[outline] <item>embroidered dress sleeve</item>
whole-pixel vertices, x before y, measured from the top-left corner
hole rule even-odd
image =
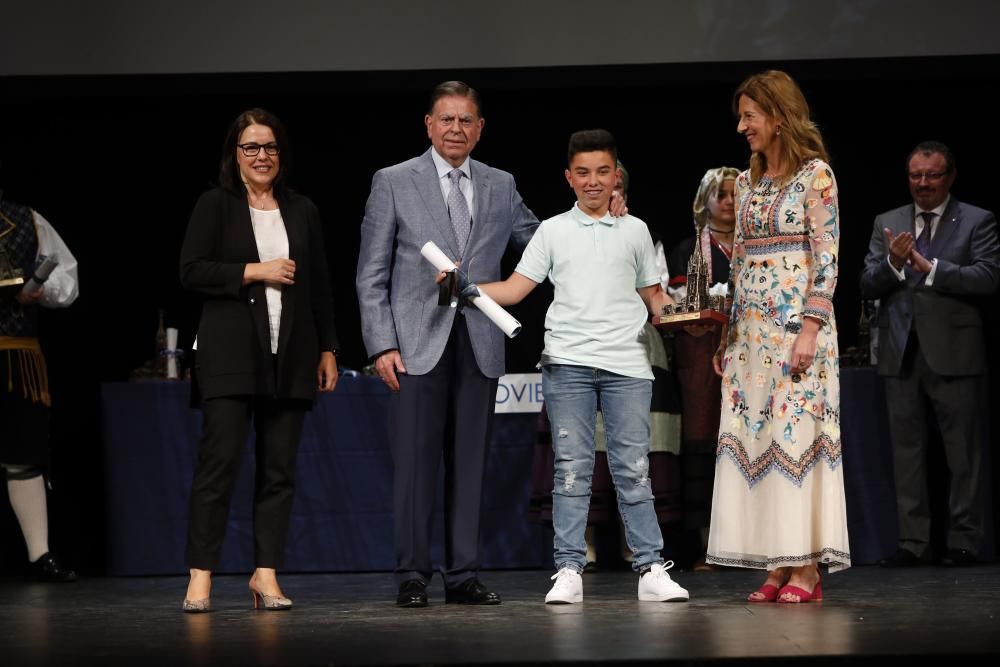
[[[824,324],[828,324],[833,314],[832,299],[837,279],[839,239],[839,211],[837,185],[832,169],[823,162],[817,162],[817,166],[804,177],[812,181],[807,186],[804,208],[805,212],[804,222],[812,253],[809,288],[803,316],[813,317]]]

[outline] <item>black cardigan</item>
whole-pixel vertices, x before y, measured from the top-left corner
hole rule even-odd
[[[314,204],[306,197],[291,193],[277,201],[288,236],[290,258],[296,262],[295,285],[284,286],[276,368],[272,353],[264,283],[242,284],[245,265],[260,262],[247,199],[216,188],[200,196],[188,225],[180,257],[180,279],[184,288],[197,292],[204,300],[198,329],[195,377],[202,398],[241,395],[264,395],[285,399],[315,399],[318,384],[317,369],[321,351],[336,351],[337,346],[332,295],[319,214]]]

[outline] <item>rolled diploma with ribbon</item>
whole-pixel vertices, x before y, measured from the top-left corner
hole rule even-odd
[[[58,260],[54,257],[48,255],[35,270],[32,276],[22,289],[22,293],[29,295],[39,290],[58,264]]]
[[[166,335],[167,365],[167,379],[178,379],[177,353],[177,346],[178,330],[175,328],[166,328]]]
[[[521,329],[521,324],[486,294],[480,291],[480,296],[471,298],[472,304],[485,315],[510,338],[517,336]],[[448,272],[459,269],[440,249],[435,243],[429,241],[421,249],[421,255],[438,270]]]

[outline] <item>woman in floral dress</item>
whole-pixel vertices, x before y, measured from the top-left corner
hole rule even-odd
[[[837,335],[832,300],[837,275],[839,231],[837,188],[822,139],[800,89],[787,74],[771,70],[748,78],[734,93],[734,108],[739,118],[738,131],[746,137],[752,152],[750,169],[736,179],[737,220],[730,284],[732,307],[729,325],[712,362],[722,379],[722,406],[707,562],[768,570],[764,584],[747,598],[752,602],[802,602],[821,599],[819,563],[834,571],[850,567],[839,420],[839,376]]]

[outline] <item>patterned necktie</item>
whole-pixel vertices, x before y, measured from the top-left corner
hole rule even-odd
[[[471,229],[471,217],[466,199],[460,188],[460,182],[464,172],[456,168],[449,173],[451,185],[447,201],[450,219],[458,241],[459,252],[464,251]]]
[[[923,228],[916,241],[916,249],[918,253],[926,258],[928,254],[931,240],[931,235],[932,223],[936,214],[932,212],[923,211],[919,215],[923,218],[924,222]]]

